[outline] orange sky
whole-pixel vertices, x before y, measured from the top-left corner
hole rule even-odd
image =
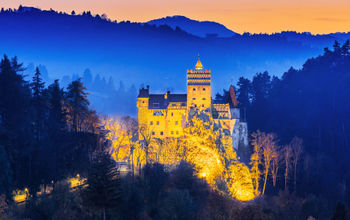
[[[145,21],[170,15],[183,15],[193,19],[202,20],[210,20],[220,22],[232,30],[241,33],[245,32],[260,33],[265,33],[278,32],[283,30],[308,31],[314,33],[347,32],[350,31],[350,0],[168,0],[170,1],[162,0],[0,0],[0,6],[7,8],[17,8],[19,4],[34,6],[44,9],[52,8],[56,10],[69,12],[73,9],[79,13],[85,10],[90,10],[94,13],[105,13],[112,19],[138,21]]]

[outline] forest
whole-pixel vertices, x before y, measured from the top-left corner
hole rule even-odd
[[[116,83],[122,81],[128,86],[133,84],[138,88],[140,84],[150,85],[153,90],[160,91],[166,88],[172,88],[179,92],[186,91],[185,77],[186,69],[193,67],[199,52],[204,67],[212,70],[215,75],[212,83],[217,86],[216,92],[229,85],[231,77],[236,81],[240,76],[251,77],[257,72],[267,70],[270,74],[280,76],[291,67],[300,68],[306,59],[321,54],[324,47],[330,47],[336,39],[342,44],[350,37],[349,33],[339,33],[316,35],[289,31],[271,34],[254,34],[250,33],[238,34],[231,37],[216,37],[212,38],[194,36],[191,32],[185,32],[180,23],[174,28],[164,25],[157,26],[150,23],[140,23],[110,19],[104,14],[94,14],[89,11],[81,11],[63,12],[23,6],[15,9],[0,9],[0,24],[5,31],[0,35],[0,54],[4,53],[11,57],[19,56],[26,67],[30,63],[45,65],[51,78],[60,79],[65,75],[82,74],[87,67],[95,74],[103,74],[107,79],[112,75]],[[205,32],[213,33],[208,28],[203,28]]]
[[[268,72],[258,73],[251,79],[240,77],[236,87],[237,98],[242,112],[242,119],[248,121],[250,136],[250,148],[240,148],[236,153],[232,147],[232,138],[205,113],[194,112],[184,130],[184,137],[177,139],[154,140],[147,128],[139,128],[136,119],[127,116],[113,117],[99,114],[91,108],[86,87],[80,78],[72,81],[64,89],[57,80],[46,87],[38,67],[30,81],[25,80],[23,64],[15,57],[10,58],[5,55],[0,62],[0,184],[0,219],[243,219],[349,219],[350,195],[350,168],[347,158],[349,154],[350,106],[348,99],[350,92],[350,44],[348,40],[342,45],[336,41],[331,49],[325,48],[322,55],[307,60],[301,69],[290,69],[280,78],[271,76]],[[217,94],[215,99],[226,99],[228,94],[224,89],[223,94]],[[138,139],[138,135],[144,136],[142,141]]]

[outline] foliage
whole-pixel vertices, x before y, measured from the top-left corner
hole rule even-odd
[[[14,189],[29,188],[29,197],[36,197],[41,185],[45,186],[57,181],[78,173],[86,174],[88,165],[92,152],[97,148],[102,146],[105,142],[96,113],[89,109],[87,98],[82,85],[79,81],[73,83],[67,94],[60,86],[57,80],[46,88],[41,77],[40,70],[36,69],[32,82],[25,81],[22,73],[23,69],[16,57],[10,59],[5,55],[0,63],[0,164],[2,169],[0,193],[4,193],[9,199]],[[75,117],[71,109],[78,108],[79,113],[85,117],[80,117],[78,130],[73,129],[70,119]],[[79,105],[84,106],[82,111]]]
[[[284,188],[288,189],[290,178],[293,187],[300,195],[311,194],[320,194],[331,199],[333,204],[337,202],[336,198],[342,198],[346,195],[337,189],[340,183],[345,181],[344,177],[350,172],[350,167],[348,162],[350,121],[348,115],[350,111],[350,106],[348,101],[350,92],[349,88],[350,76],[348,70],[350,66],[349,44],[347,41],[342,45],[337,41],[331,49],[326,48],[322,55],[308,59],[300,69],[291,68],[279,78],[273,77],[267,73],[258,73],[251,79],[241,78],[237,84],[238,100],[241,105],[241,109],[245,109],[250,132],[260,130],[267,133],[272,132],[276,133],[282,145],[287,145],[296,136],[303,140],[302,157],[298,158],[296,169],[293,157],[281,164],[286,172]],[[295,173],[304,173],[296,178]]]
[[[97,210],[103,211],[104,219],[106,214],[106,210],[114,208],[119,204],[120,200],[120,189],[119,172],[116,166],[114,161],[110,157],[110,155],[104,152],[97,152],[93,160],[87,176],[86,187],[83,189],[82,196],[87,206]]]

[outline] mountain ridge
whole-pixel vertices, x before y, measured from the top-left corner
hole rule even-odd
[[[231,37],[237,34],[237,33],[229,29],[225,26],[222,24],[218,23],[214,21],[200,21],[188,18],[188,17],[181,15],[176,15],[172,16],[167,16],[162,18],[156,19],[151,20],[145,23],[152,24],[160,26],[158,25],[167,25],[174,29],[178,27],[187,32],[196,36],[203,37]]]

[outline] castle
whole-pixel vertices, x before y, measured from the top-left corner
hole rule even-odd
[[[171,94],[169,91],[164,94],[149,94],[149,86],[140,89],[137,99],[139,129],[147,127],[153,138],[180,137],[183,135],[183,129],[185,126],[191,109],[208,112],[213,116],[214,122],[231,133],[233,140],[233,146],[236,150],[240,146],[248,146],[248,138],[247,123],[242,121],[240,117],[240,111],[232,84],[229,89],[229,97],[223,100],[212,100],[211,95],[211,70],[204,69],[199,57],[194,69],[187,70],[187,94]],[[145,138],[140,135],[140,139]]]

